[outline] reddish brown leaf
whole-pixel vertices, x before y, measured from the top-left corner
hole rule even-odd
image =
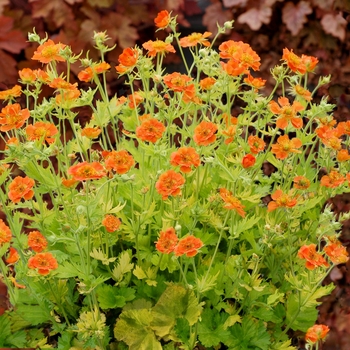
[[[334,0],[312,0],[313,5],[319,7],[321,9],[326,10],[330,10],[332,9],[334,4]]]
[[[26,38],[24,36],[19,30],[12,30],[14,20],[13,18],[1,16],[0,19],[0,48],[5,50],[11,53],[18,53],[27,46]]]
[[[6,53],[2,50],[0,50],[0,82],[4,83],[8,85],[11,85],[16,82],[18,78],[18,74],[16,68],[16,62],[10,55]]]
[[[286,3],[282,10],[282,19],[283,23],[285,23],[287,28],[291,31],[292,35],[297,35],[307,21],[307,15],[312,13],[312,9],[309,3],[305,1],[300,1],[296,6],[291,2]]]
[[[9,0],[0,0],[0,15],[2,15],[3,11],[5,6],[9,4]]]
[[[214,34],[215,35],[216,34],[218,29],[217,27],[217,23],[222,26],[227,21],[231,21],[232,19],[232,11],[228,10],[224,10],[221,3],[218,2],[208,6],[205,11],[205,13],[203,16],[202,23],[207,27],[208,31]]]
[[[104,8],[108,8],[113,5],[114,1],[115,0],[87,0],[87,1],[91,6],[96,7]]]
[[[238,22],[241,23],[246,23],[251,29],[256,31],[257,30],[263,25],[261,24],[268,24],[270,21],[272,13],[272,11],[271,7],[263,6],[262,6],[258,8],[252,8],[242,14],[238,17]]]
[[[238,7],[242,7],[246,6],[247,2],[247,0],[223,0],[223,5],[226,7],[232,7],[236,6]]]
[[[33,18],[44,18],[48,22],[53,21],[56,27],[60,27],[64,24],[68,24],[72,21],[74,21],[74,16],[71,8],[67,4],[67,3],[61,0],[28,0],[32,7],[32,14]]]
[[[343,41],[345,39],[347,22],[340,14],[326,14],[322,17],[321,22],[321,24],[325,32],[334,36],[338,38]]]

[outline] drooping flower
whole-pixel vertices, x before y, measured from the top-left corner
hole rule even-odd
[[[128,99],[129,101],[128,106],[133,109],[137,107],[144,99],[141,94],[137,91],[132,94],[128,95]]]
[[[285,208],[289,208],[294,207],[297,203],[297,199],[288,194],[283,193],[283,191],[279,189],[278,188],[271,196],[272,200],[268,204],[268,211],[270,212],[282,207]]]
[[[106,214],[108,215],[105,215],[103,220],[102,221],[102,225],[105,227],[106,231],[112,233],[116,231],[120,228],[121,223],[120,219],[116,217],[117,216],[110,214]]]
[[[124,174],[128,172],[135,163],[134,158],[125,150],[122,150],[118,151],[112,151],[108,153],[105,157],[105,161],[106,169],[108,170],[112,170],[112,169],[118,173],[119,174]]]
[[[206,32],[204,33],[193,33],[188,36],[181,38],[179,41],[181,47],[193,47],[199,44],[208,47],[210,46],[210,43],[207,38],[211,36],[213,34],[210,32]]]
[[[49,80],[51,80],[49,76],[44,70],[38,69],[34,71],[35,74],[38,81],[42,83],[47,83],[51,81]]]
[[[278,104],[274,101],[269,102],[269,107],[272,113],[280,115],[279,116],[276,121],[276,126],[279,128],[284,129],[288,126],[289,122],[296,128],[299,129],[303,126],[303,120],[296,114],[300,111],[304,110],[304,107],[298,102],[295,100],[291,106],[287,97],[278,97]]]
[[[177,196],[181,194],[181,189],[185,182],[185,180],[183,176],[173,170],[168,170],[160,175],[158,181],[157,181],[155,186],[157,190],[157,192],[161,195],[163,200],[167,199],[170,196]]]
[[[340,241],[336,241],[326,245],[323,249],[325,253],[329,258],[335,265],[346,263],[349,259],[347,249],[342,245]]]
[[[324,340],[329,331],[329,327],[324,325],[314,325],[308,329],[305,336],[305,340],[310,343],[313,344],[314,344],[320,340]]]
[[[176,234],[175,229],[172,227],[165,229],[165,231],[160,231],[160,235],[158,239],[155,243],[156,245],[156,249],[160,252],[164,254],[169,254],[173,252],[178,242],[178,238]]]
[[[6,257],[5,262],[8,264],[14,264],[18,261],[20,257],[18,252],[15,248],[11,247],[10,246],[8,256]]]
[[[224,188],[220,188],[220,196],[225,203],[223,207],[226,209],[236,211],[240,216],[244,218],[246,214],[244,210],[244,207],[238,199],[232,195],[232,192]]]
[[[346,180],[344,176],[337,171],[335,170],[333,170],[327,175],[322,176],[321,181],[321,186],[327,187],[330,188],[335,188],[339,186],[345,182]]]
[[[188,257],[193,257],[197,254],[199,249],[204,246],[203,242],[198,238],[197,238],[192,235],[190,235],[181,239],[180,239],[174,250],[175,255],[178,256],[186,255]]]
[[[23,109],[22,110],[20,104],[16,103],[5,106],[1,111],[0,116],[0,131],[6,131],[4,132],[14,129],[18,129],[24,125],[25,121],[29,118],[30,114],[28,109],[27,108]]]
[[[315,57],[302,54],[301,59],[305,66],[307,72],[313,72],[318,62],[319,62],[317,58]]]
[[[163,78],[163,80],[166,86],[174,91],[179,92],[184,92],[188,86],[189,84],[193,79],[185,74],[181,74],[177,72],[173,72],[173,73],[165,75]]]
[[[246,78],[244,78],[244,82],[249,85],[256,89],[260,89],[264,87],[266,82],[267,81],[261,78],[254,78],[249,72]]]
[[[136,135],[139,139],[153,143],[154,143],[159,139],[161,138],[166,128],[161,122],[154,118],[150,118],[145,120],[141,123],[141,125],[136,128]]]
[[[299,148],[303,145],[302,144],[301,140],[297,138],[289,139],[288,135],[282,135],[277,139],[277,143],[272,145],[271,148],[271,152],[275,154],[276,158],[280,159],[284,159],[287,158],[290,153],[301,153],[301,151],[297,149]]]
[[[199,84],[201,89],[204,90],[211,90],[211,89],[214,85],[216,83],[216,79],[212,77],[208,77],[200,80]]]
[[[248,73],[248,72],[247,68],[235,60],[230,60],[226,63],[224,62],[220,62],[222,69],[229,75],[235,77],[244,74]]]
[[[34,256],[28,259],[28,267],[31,269],[36,269],[39,274],[44,276],[49,274],[51,270],[54,270],[58,268],[58,264],[56,259],[55,258],[51,253],[47,252],[48,253],[38,253]]]
[[[9,188],[8,198],[14,203],[18,203],[22,198],[26,200],[32,199],[34,195],[34,191],[32,189],[35,183],[35,181],[27,176],[25,177],[18,176],[10,183]]]
[[[96,162],[89,163],[85,161],[85,162],[80,163],[70,167],[68,170],[68,174],[71,175],[74,180],[81,181],[97,179],[99,179],[105,176],[106,176],[106,172],[104,168],[100,163]]]
[[[23,68],[22,70],[18,71],[19,76],[22,83],[25,84],[32,84],[36,81],[37,77],[35,73],[36,72],[29,68]]]
[[[133,48],[125,48],[121,54],[120,54],[118,59],[119,65],[115,67],[118,73],[123,74],[127,72],[129,72],[136,66],[139,56],[139,52],[137,49]]]
[[[160,29],[165,29],[169,25],[171,18],[169,12],[166,10],[164,10],[159,12],[154,20],[155,26]]]
[[[0,221],[0,247],[4,244],[10,242],[12,238],[12,234],[10,229],[1,218]]]
[[[305,176],[295,176],[293,180],[293,186],[294,188],[303,190],[309,188],[310,184],[309,178],[308,180]]]
[[[56,44],[52,41],[54,40],[48,39],[44,44],[40,45],[34,53],[32,60],[37,60],[42,63],[49,63],[53,61],[60,61],[64,62],[65,58],[60,55],[60,51],[64,49],[67,46],[61,43]]]
[[[76,184],[77,186],[78,181],[74,179],[70,179],[62,178],[61,180],[64,187],[69,188],[75,187]]]
[[[29,141],[33,141],[37,140],[51,144],[55,142],[55,138],[52,136],[57,135],[58,131],[57,127],[53,124],[49,122],[37,122],[33,125],[28,125],[25,130],[26,132],[27,137]]]
[[[292,91],[291,89],[293,95],[298,96],[302,98],[307,101],[311,101],[312,100],[312,96],[310,91],[306,89],[299,85],[295,85],[294,87],[293,85]]]
[[[81,135],[86,137],[90,139],[93,139],[98,137],[101,133],[101,129],[98,127],[86,127],[81,131]]]
[[[311,244],[309,245],[305,245],[300,248],[297,254],[299,258],[306,260],[305,267],[310,270],[314,270],[317,267],[323,266],[324,267],[329,267],[328,263],[321,254],[316,251],[316,246],[315,244]]]
[[[264,140],[255,135],[250,135],[248,138],[248,144],[250,148],[250,152],[253,154],[257,154],[265,149],[266,144],[265,144]]]
[[[180,147],[179,149],[171,154],[170,164],[174,166],[180,166],[180,170],[184,173],[188,173],[192,171],[192,166],[197,167],[200,165],[200,158],[198,154],[194,148],[192,147]]]
[[[21,94],[21,86],[17,85],[16,84],[13,88],[1,91],[0,92],[0,100],[10,100],[15,99],[15,98],[20,96]]]
[[[154,57],[159,53],[164,55],[165,54],[171,52],[171,53],[175,53],[176,52],[174,47],[170,44],[160,40],[152,41],[150,40],[142,44],[143,48],[145,48],[148,52],[148,56],[153,57]]]
[[[325,126],[318,127],[315,131],[316,135],[320,138],[322,143],[327,147],[331,148],[335,150],[340,150],[341,148],[342,141],[340,138],[339,139],[341,130],[338,128],[334,128],[327,125],[323,125]]]
[[[337,130],[337,136],[339,137],[343,135],[350,135],[350,121],[345,121],[347,122],[339,122],[336,128]],[[334,119],[334,124],[336,124],[336,122]]]
[[[48,243],[45,237],[38,231],[31,231],[28,235],[28,247],[32,249],[34,252],[39,253],[46,249],[48,244]]]
[[[108,63],[104,62],[99,62],[101,63],[94,64],[90,67],[88,67],[78,73],[78,79],[81,81],[88,82],[92,80],[95,75],[103,73],[110,69],[110,65]]]
[[[256,158],[252,154],[248,154],[244,156],[242,160],[242,164],[243,168],[248,168],[254,166],[255,162],[256,162]]]
[[[218,129],[217,125],[211,122],[203,121],[200,124],[195,127],[193,139],[196,144],[200,146],[206,146],[216,141],[216,133]]]
[[[291,50],[284,48],[283,50],[283,54],[282,58],[287,64],[290,69],[294,72],[300,73],[301,74],[305,74],[306,72],[306,65],[304,61]]]
[[[350,159],[350,155],[347,149],[342,149],[337,152],[337,160],[340,162],[345,162]]]

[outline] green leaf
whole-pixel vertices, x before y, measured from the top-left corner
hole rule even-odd
[[[176,319],[182,317],[186,318],[190,326],[196,323],[198,320],[202,310],[202,305],[198,303],[198,301],[192,290],[189,290],[180,285],[170,285],[163,293],[154,307],[152,311],[153,319],[151,326],[155,331],[158,336],[163,337],[170,334],[172,329],[175,325]]]
[[[108,285],[101,285],[97,290],[97,296],[99,304],[102,309],[108,309],[121,308],[125,305],[127,301],[132,301],[135,297],[135,293],[134,289],[130,288],[119,288]]]
[[[157,339],[153,331],[149,326],[153,319],[152,311],[148,309],[131,309],[122,312],[115,326],[114,331],[115,338],[120,341],[124,341],[129,347],[129,350],[162,350],[162,347],[160,343]]]
[[[11,335],[11,324],[10,320],[7,315],[8,314],[4,314],[0,316],[0,330],[1,328],[0,337],[0,346],[5,346],[8,344],[5,344],[7,337]]]
[[[112,272],[114,280],[117,282],[116,285],[120,283],[122,280],[124,275],[132,270],[134,266],[134,264],[130,263],[131,259],[129,252],[130,251],[125,251],[120,254],[118,258],[118,262],[117,266],[115,266]]]
[[[59,265],[59,266],[55,271],[57,277],[62,278],[70,278],[75,277],[80,275],[81,273],[74,265],[66,261]]]
[[[71,341],[73,338],[73,333],[69,332],[63,332],[61,336],[58,339],[58,344],[57,349],[60,350],[67,350],[71,349]]]
[[[45,307],[38,305],[32,305],[18,304],[15,313],[21,316],[24,320],[28,322],[33,326],[35,326],[49,321],[52,317],[51,318],[49,307]]]
[[[108,265],[116,260],[116,257],[108,258],[103,252],[101,248],[98,249],[94,248],[93,249],[91,253],[90,251],[90,256],[97,260],[99,260],[101,261],[103,265]]]
[[[25,165],[25,169],[26,175],[36,180],[43,186],[47,189],[52,190],[57,190],[58,185],[60,181],[57,176],[52,173],[50,169],[51,168],[44,168],[35,162],[29,162]]]
[[[286,305],[286,322],[288,326],[294,330],[300,330],[304,332],[315,323],[318,315],[318,310],[317,312],[316,306],[307,307],[300,304],[298,296],[295,294],[289,294]]]

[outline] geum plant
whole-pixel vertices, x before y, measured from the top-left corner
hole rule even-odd
[[[216,51],[209,32],[181,37],[176,30],[176,19],[163,10],[154,21],[157,27],[170,33],[165,40],[149,41],[138,47],[124,49],[115,68],[131,92],[129,96],[107,96],[106,75],[111,68],[103,59],[108,50],[106,33],[94,33],[95,44],[101,55],[100,63],[81,58],[83,68],[77,77],[89,88],[79,89],[80,82],[71,82],[70,65],[79,59],[66,45],[39,38],[34,31],[29,38],[40,43],[32,58],[43,63],[43,70],[22,69],[19,73],[21,84],[2,92],[0,97],[7,102],[0,112],[0,128],[3,141],[0,194],[4,219],[0,221],[1,277],[7,286],[11,308],[0,316],[0,345],[5,346],[75,349],[239,349],[285,350],[297,348],[297,337],[306,336],[308,349],[317,348],[328,331],[328,326],[315,324],[321,297],[330,293],[334,286],[321,284],[333,266],[348,261],[347,252],[338,239],[344,215],[337,217],[326,203],[334,195],[349,191],[349,147],[350,122],[336,122],[331,115],[334,106],[327,103],[326,96],[314,104],[313,97],[318,88],[330,80],[323,76],[313,91],[308,90],[308,78],[318,64],[316,58],[284,50],[281,64],[270,71],[277,84],[269,96],[262,95],[265,81],[255,75],[260,66],[260,58],[248,44],[231,40],[222,42]],[[165,55],[179,52],[182,56],[185,49],[190,51],[193,62],[183,61],[187,73],[167,72],[163,65]],[[79,118],[80,107],[91,108],[91,120],[83,125]],[[53,96],[41,99],[40,92],[45,84],[53,89]],[[67,70],[59,75],[56,68],[59,61],[65,62]],[[222,35],[233,23],[226,23],[217,32]],[[26,107],[16,102],[20,95],[25,95]],[[273,167],[271,174],[264,171],[266,163]],[[231,115],[235,106],[240,106],[240,114]]]

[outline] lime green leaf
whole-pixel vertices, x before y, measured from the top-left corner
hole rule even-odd
[[[114,280],[117,282],[116,285],[120,283],[122,280],[124,275],[131,271],[133,269],[134,265],[135,264],[130,263],[131,259],[129,252],[130,251],[125,251],[120,254],[118,258],[118,262],[117,266],[115,266],[112,272]]]
[[[151,310],[147,309],[131,309],[122,312],[115,326],[114,330],[114,334],[117,340],[126,342],[125,343],[129,346],[129,350],[162,350],[162,347],[160,343],[157,339],[153,331],[149,326],[153,319]]]
[[[232,315],[228,317],[223,326],[224,331],[225,330],[229,327],[233,326],[234,324],[238,322],[241,323],[241,316],[237,315]]]
[[[117,259],[115,258],[117,257],[109,258],[103,253],[102,249],[98,248],[100,249],[93,248],[92,252],[90,252],[90,256],[96,259],[101,261],[103,265],[109,265],[109,263],[113,262]]]
[[[35,326],[48,321],[52,318],[50,314],[49,307],[42,307],[39,305],[32,305],[18,304],[15,313],[16,313],[21,316],[24,320],[28,322],[33,326]]]
[[[147,275],[146,274],[140,266],[136,266],[134,270],[133,269],[133,273],[138,279],[142,279],[147,278]]]
[[[59,265],[59,266],[55,271],[57,277],[62,278],[70,278],[78,276],[78,275],[82,273],[73,265],[70,263],[66,261]]]

